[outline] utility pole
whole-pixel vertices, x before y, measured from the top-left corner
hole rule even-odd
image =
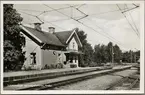
[[[136,64],[136,53],[134,57],[134,61]]]
[[[135,54],[135,59],[134,57],[135,61],[134,62],[136,63],[137,56],[136,55],[136,51]],[[134,49],[138,51],[138,49],[134,48]]]
[[[114,66],[114,56],[113,45],[112,46],[112,63]]]
[[[132,62],[132,50],[131,52],[131,64]]]

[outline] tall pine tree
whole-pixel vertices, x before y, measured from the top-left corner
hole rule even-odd
[[[22,48],[25,44],[25,40],[24,36],[20,33],[20,26],[19,26],[22,20],[22,18],[18,12],[14,9],[12,4],[5,4],[3,5],[4,7],[3,6],[4,14],[4,71],[20,70],[22,66],[25,59],[24,55],[24,51],[23,53]]]

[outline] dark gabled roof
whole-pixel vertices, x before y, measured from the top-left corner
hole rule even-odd
[[[41,31],[39,31],[33,28],[25,26],[22,25],[22,32],[30,38],[39,45],[43,45],[43,43],[46,44],[57,46],[66,47],[66,46],[72,38],[73,37],[75,37],[75,39],[78,39],[77,41],[80,47],[82,47],[82,45],[77,35],[75,31],[75,29],[68,31],[64,31],[52,33]]]
[[[25,26],[22,26],[34,35],[44,43],[45,43],[58,46],[65,46],[65,45],[61,43],[61,42],[57,37],[57,36],[53,34],[48,32],[40,31],[36,30],[36,29]]]
[[[69,31],[65,31],[59,32],[55,32],[55,34],[59,39],[61,42],[61,43],[66,44],[67,39],[69,38],[73,31],[73,30]]]

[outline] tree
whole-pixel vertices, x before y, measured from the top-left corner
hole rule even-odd
[[[77,33],[79,37],[82,44],[82,47],[78,49],[81,50],[83,53],[83,55],[80,55],[79,58],[80,59],[79,62],[81,67],[89,66],[92,62],[93,60],[93,49],[91,45],[91,44],[88,43],[86,39],[87,37],[87,33],[86,35],[84,31],[79,31],[78,27],[77,29]]]
[[[95,45],[94,50],[94,62],[95,62],[99,65],[101,65],[101,63],[106,63],[108,59],[108,55],[106,49],[107,51],[107,46],[98,44],[99,45]]]
[[[22,18],[18,12],[14,9],[12,4],[4,4],[4,71],[15,70],[20,70],[22,66],[25,59],[24,54],[25,54],[22,50],[22,48],[25,44],[25,40],[24,36],[20,33],[21,28],[19,26],[20,22],[21,24]]]
[[[91,45],[92,44],[87,43],[85,44],[84,44],[83,48],[84,58],[84,62],[83,66],[89,66],[93,61],[93,49]]]
[[[140,58],[140,51],[138,51],[134,52],[130,50],[131,51],[127,51],[123,53],[123,56],[122,61],[128,63],[134,62],[133,63],[137,62]]]
[[[120,63],[120,61],[122,58],[122,52],[119,47],[118,45],[113,46],[113,43],[111,42],[109,42],[108,45],[99,45],[101,44],[95,45],[94,50],[94,62],[95,62],[99,65],[102,63],[112,62],[112,57],[114,60],[114,62],[119,63]]]
[[[120,46],[116,45],[113,47],[114,51],[113,49],[114,53],[114,60],[116,63],[120,63],[120,62],[122,59],[122,52],[119,47]]]
[[[122,62],[129,63],[130,61],[130,53],[127,51],[123,53]]]
[[[99,65],[100,61],[100,44],[96,45],[95,44],[94,51],[94,62],[98,63]]]
[[[140,51],[139,50],[135,52],[133,52],[133,61],[136,63],[140,58]]]
[[[111,42],[109,42],[106,49],[107,53],[107,62],[112,62],[112,53],[113,43]]]

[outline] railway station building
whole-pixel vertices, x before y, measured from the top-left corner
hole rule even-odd
[[[70,64],[76,64],[77,68],[79,65],[78,56],[83,53],[77,49],[80,47],[82,47],[82,44],[76,32],[76,29],[73,29],[68,31],[64,31],[56,32],[54,27],[48,27],[48,31],[42,31],[41,27],[41,23],[34,23],[34,28],[22,25],[21,26],[21,32],[24,36],[26,41],[25,46],[22,51],[26,51],[25,55],[26,59],[23,67],[30,67],[34,69],[38,69],[40,70],[44,68],[47,66],[56,64],[60,64],[60,63],[64,65],[64,67],[69,68],[70,66]]]

